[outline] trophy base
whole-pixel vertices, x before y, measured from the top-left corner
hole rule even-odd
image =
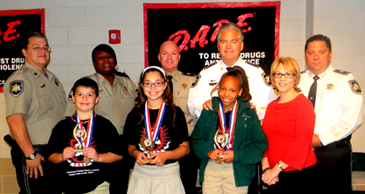
[[[220,159],[224,158],[226,155],[219,155]]]

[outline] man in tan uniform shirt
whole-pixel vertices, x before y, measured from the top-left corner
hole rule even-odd
[[[20,187],[20,193],[35,193],[40,194],[45,193],[49,193],[52,188],[52,183],[50,178],[52,169],[49,169],[49,162],[44,162],[45,150],[46,146],[53,128],[60,120],[64,119],[64,112],[66,104],[66,95],[63,87],[58,78],[51,72],[45,68],[50,58],[50,49],[46,37],[42,34],[38,32],[33,32],[28,35],[27,41],[22,50],[25,60],[25,64],[8,78],[4,86],[4,93],[6,105],[6,119],[10,129],[11,135],[16,142],[12,141],[12,148],[11,152],[13,163],[16,169],[18,183]]]
[[[180,60],[181,56],[179,52],[178,47],[173,41],[165,41],[160,47],[160,51],[158,55],[158,58],[161,64],[162,69],[164,69],[169,79],[172,83],[172,92],[174,99],[174,103],[182,109],[185,114],[186,119],[189,133],[190,136],[197,120],[190,115],[187,104],[190,87],[191,87],[195,80],[195,76],[185,73],[178,71],[178,64]],[[184,157],[179,161],[180,165],[180,171],[181,177],[186,193],[194,193],[197,174],[197,169],[200,163],[198,158],[194,156],[194,153],[192,153],[192,149],[190,149],[190,154]]]

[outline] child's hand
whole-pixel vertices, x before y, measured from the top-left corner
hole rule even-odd
[[[219,154],[223,154],[220,150],[216,150],[214,149],[210,151],[207,155],[210,159],[215,160],[219,160],[220,159]]]
[[[136,158],[136,160],[137,164],[141,166],[141,165],[145,165],[145,164],[149,163],[148,159],[145,154],[137,150],[136,149],[133,153],[135,158]]]
[[[221,154],[225,155],[225,157],[218,161],[221,161],[227,163],[231,163],[233,161],[234,157],[234,151],[230,150],[228,151],[226,151]]]
[[[254,109],[255,111],[256,112],[257,112],[256,107],[253,103],[254,102],[250,102],[251,106],[250,109]]]
[[[66,160],[74,157],[75,155],[75,149],[70,147],[66,147],[63,151],[62,156],[62,161],[66,161]]]
[[[87,147],[89,148],[85,148],[83,151],[85,157],[91,159],[96,162],[98,162],[99,156],[100,155],[96,152],[95,148]]]
[[[166,161],[166,158],[165,153],[157,153],[153,154],[151,158],[154,160],[150,161],[150,164],[155,164],[157,166],[163,166]]]
[[[213,110],[212,105],[212,101],[211,100],[207,100],[203,105],[203,108],[207,110]]]

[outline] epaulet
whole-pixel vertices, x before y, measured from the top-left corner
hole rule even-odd
[[[124,72],[115,71],[115,75],[125,77],[130,79],[130,77]]]
[[[260,68],[260,66],[252,64],[252,63],[245,61],[246,63],[257,68]]]
[[[189,76],[194,76],[192,77],[197,76],[189,72],[182,72],[182,75]]]
[[[333,71],[333,72],[344,75],[346,75],[346,76],[350,73],[352,72],[350,72],[336,69],[334,70]]]
[[[306,70],[302,71],[300,73],[302,74],[306,72]]]
[[[205,70],[217,64],[216,60],[215,62],[209,65],[204,67],[203,69]]]

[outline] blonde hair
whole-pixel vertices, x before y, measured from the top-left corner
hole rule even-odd
[[[273,77],[276,70],[280,64],[282,64],[284,69],[291,73],[293,73],[294,85],[294,90],[298,92],[301,92],[301,90],[298,86],[300,82],[301,74],[299,67],[297,63],[293,58],[289,57],[279,57],[272,63],[270,72],[270,76],[272,84],[275,85],[275,80]]]

